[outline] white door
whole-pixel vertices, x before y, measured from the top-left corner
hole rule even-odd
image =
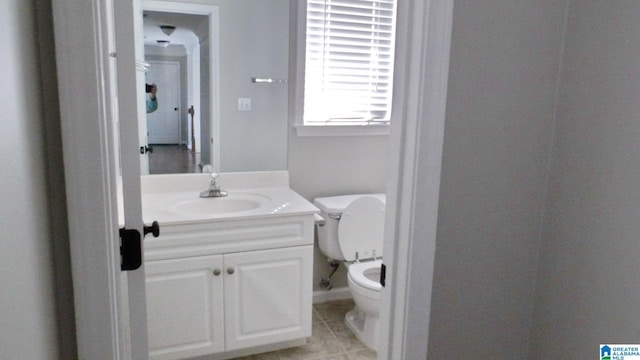
[[[179,144],[181,132],[180,123],[180,113],[179,109],[180,101],[180,72],[179,63],[175,62],[155,61],[149,61],[149,67],[147,71],[145,83],[150,84],[156,84],[158,89],[157,94],[158,107],[156,111],[147,114],[147,118],[148,140],[150,144]]]
[[[133,0],[101,0],[78,6],[77,2],[53,1],[53,7],[61,120],[65,162],[65,176],[73,277],[78,349],[78,357],[84,359],[144,359],[148,358],[144,272],[143,268],[130,272],[121,272],[119,229],[123,224],[128,228],[143,231],[140,198],[140,157],[138,133],[138,96],[136,80],[135,47],[132,39],[137,2]],[[124,186],[118,186],[121,178]],[[125,210],[119,214],[118,207]]]
[[[225,349],[227,351],[307,337],[311,335],[313,246],[308,246],[228,254],[224,255],[224,281]]]
[[[145,113],[144,82],[144,69],[139,66],[143,57],[142,37],[132,35],[142,33],[142,12],[139,0],[114,0],[114,29],[116,46],[118,110],[120,145],[120,155],[122,178],[122,214],[125,228],[144,234],[143,229],[140,176],[147,158],[140,148],[145,143],[140,143],[142,132],[140,128],[141,120]],[[131,359],[148,359],[145,276],[144,265],[141,265],[138,269],[122,273],[123,287],[123,296],[122,303],[129,320],[129,327],[125,329],[127,339],[131,341]],[[142,246],[140,250],[143,259]]]

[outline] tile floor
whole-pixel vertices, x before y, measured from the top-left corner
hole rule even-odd
[[[354,336],[344,323],[344,315],[353,308],[353,301],[349,299],[316,304],[313,307],[313,314],[312,335],[307,341],[306,345],[300,347],[285,349],[273,352],[239,358],[235,360],[353,360],[373,360],[377,359],[376,353],[368,348],[358,340]]]

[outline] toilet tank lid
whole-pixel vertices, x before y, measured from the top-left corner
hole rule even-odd
[[[385,194],[378,193],[376,194],[362,194],[346,195],[326,197],[322,197],[314,199],[313,204],[317,207],[323,212],[335,214],[340,214],[355,200],[362,197],[367,196],[371,196],[379,199],[384,203],[386,203],[386,198]]]

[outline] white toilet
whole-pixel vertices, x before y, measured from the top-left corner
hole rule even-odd
[[[348,283],[356,306],[353,310],[347,313],[345,320],[346,324],[359,340],[373,350],[377,350],[378,334],[378,323],[381,292],[380,275],[382,260],[385,203],[386,199],[384,194],[369,194],[365,195],[352,195],[318,198],[314,200],[314,204],[321,210],[321,215],[327,223],[318,227],[318,241],[321,252],[330,259],[344,261],[348,268]]]

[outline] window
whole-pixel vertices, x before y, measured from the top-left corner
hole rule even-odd
[[[306,36],[303,126],[384,125],[390,124],[395,28],[395,0],[307,0],[306,17]]]

